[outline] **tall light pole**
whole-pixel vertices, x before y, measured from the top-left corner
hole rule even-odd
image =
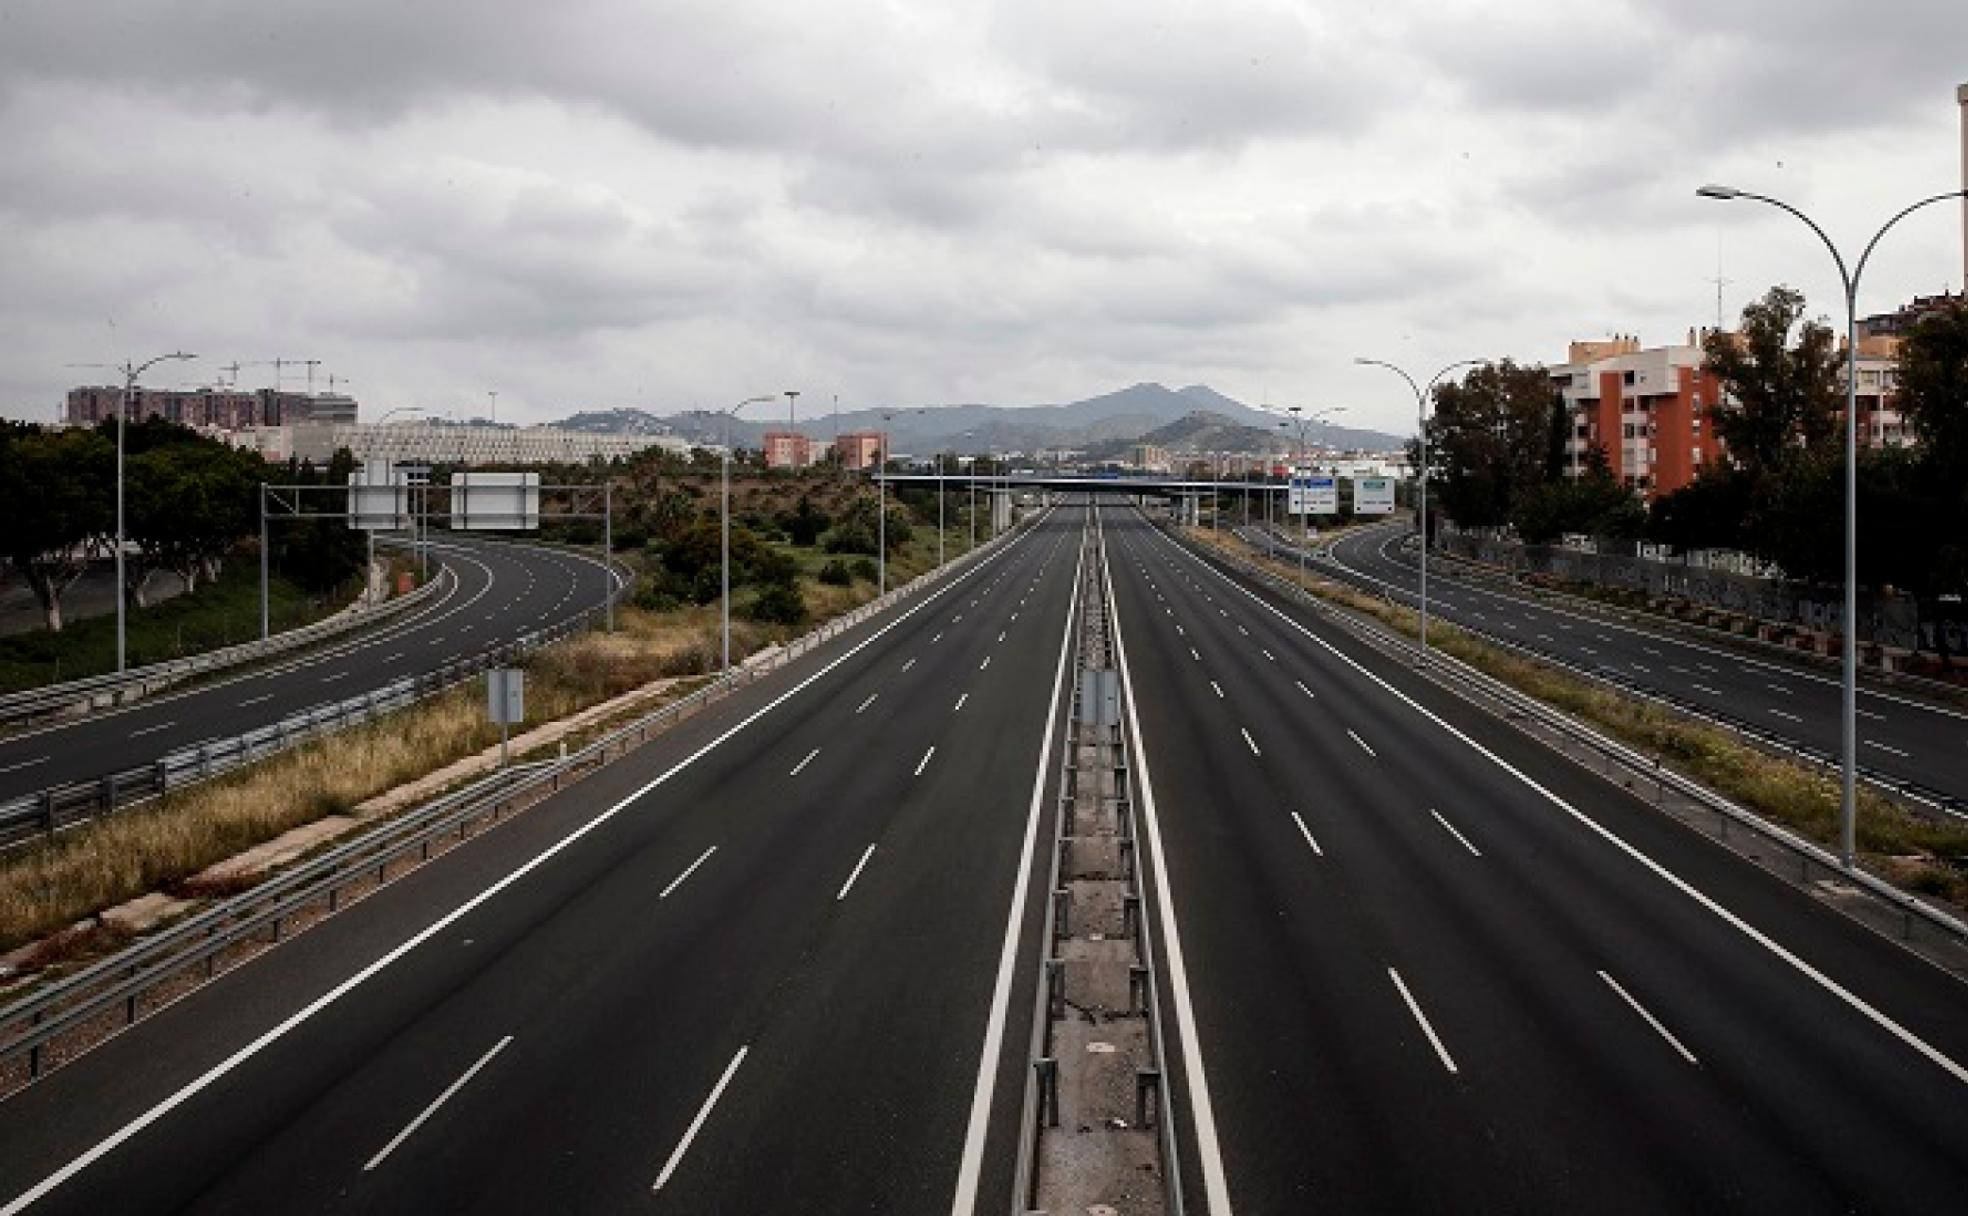
[[[1812,230],[1830,253],[1842,280],[1847,314],[1847,378],[1845,476],[1845,526],[1841,740],[1842,749],[1840,863],[1849,871],[1855,866],[1856,807],[1857,533],[1857,400],[1856,294],[1863,271],[1878,243],[1902,218],[1926,206],[1957,198],[1968,198],[1968,189],[1958,189],[1924,198],[1898,211],[1874,233],[1849,271],[1842,254],[1821,227],[1801,210],[1776,198],[1711,183],[1696,190],[1699,196],[1723,201],[1745,199],[1773,206],[1795,216]]]
[[[1286,408],[1297,429],[1298,445],[1296,459],[1304,459],[1307,447],[1306,428],[1337,412],[1344,412],[1344,405],[1327,407],[1307,414],[1303,407],[1294,405]],[[1299,580],[1302,585],[1306,580],[1307,550],[1309,546],[1310,502],[1301,502],[1304,509],[1301,513],[1301,538],[1299,548]]]
[[[116,584],[116,669],[119,674],[126,670],[127,662],[125,567],[124,551],[125,541],[124,432],[138,380],[142,373],[157,363],[175,360],[192,360],[195,355],[179,351],[156,356],[140,364],[125,362],[122,367],[125,383],[119,407],[116,434],[115,470],[116,477],[114,573]]]
[[[1439,381],[1450,372],[1485,362],[1480,359],[1467,359],[1448,364],[1430,378],[1425,388],[1403,369],[1391,363],[1376,359],[1356,358],[1354,362],[1360,365],[1381,367],[1394,372],[1407,382],[1416,396],[1420,453],[1420,468],[1418,472],[1418,498],[1421,544],[1420,583],[1420,621],[1418,666],[1425,666],[1427,654],[1427,625],[1428,621],[1427,576],[1430,541],[1427,511],[1427,486],[1429,474],[1426,427],[1428,398]]]
[[[731,666],[730,645],[730,621],[729,480],[731,446],[729,420],[747,405],[774,401],[772,395],[761,395],[748,398],[722,411],[725,419],[723,451],[721,465],[721,602],[722,673],[728,675]]]

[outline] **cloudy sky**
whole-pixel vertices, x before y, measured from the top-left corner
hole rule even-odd
[[[1713,179],[1784,196],[1853,244],[1906,201],[1958,185],[1962,167],[1955,86],[1968,76],[1968,5],[1959,0],[1328,0],[704,0],[0,0],[0,413],[52,419],[65,386],[104,375],[68,366],[185,348],[201,355],[186,383],[212,379],[224,363],[313,358],[350,385],[369,417],[397,405],[480,413],[496,389],[501,419],[544,420],[581,408],[638,405],[663,412],[794,387],[812,404],[1060,403],[1146,380],[1208,384],[1245,400],[1349,408],[1348,423],[1407,430],[1403,387],[1355,354],[1432,368],[1470,355],[1556,362],[1568,339],[1628,331],[1655,345],[1715,319],[1718,263],[1729,313],[1778,280],[1839,311],[1829,260],[1803,228],[1771,208],[1696,200],[1694,186]],[[1944,204],[1901,225],[1869,269],[1863,310],[1961,284],[1961,214]],[[241,384],[270,384],[272,367],[245,367]]]

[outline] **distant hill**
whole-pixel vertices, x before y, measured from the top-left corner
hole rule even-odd
[[[1013,407],[972,404],[844,411],[840,414],[801,412],[799,429],[824,441],[838,431],[887,430],[897,455],[921,455],[936,451],[1013,452],[1065,449],[1115,452],[1140,441],[1183,451],[1233,450],[1258,452],[1277,445],[1276,418],[1199,384],[1174,390],[1157,383],[1139,383],[1113,392],[1068,404]],[[558,424],[584,430],[674,434],[691,443],[722,443],[727,432],[734,444],[756,446],[765,432],[786,426],[783,404],[759,404],[735,420],[713,411],[691,410],[660,417],[635,409],[584,412]],[[1397,449],[1405,439],[1385,433],[1336,427],[1315,427],[1310,436],[1322,443],[1374,450]]]

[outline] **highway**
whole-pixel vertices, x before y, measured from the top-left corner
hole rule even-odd
[[[1040,892],[1024,880],[1056,770],[1082,510],[1058,512],[928,594],[854,629],[585,781],[111,1041],[0,1107],[0,1211],[74,1212],[555,1211],[948,1211],[967,1162],[985,1210],[1008,1210],[1013,1114],[1023,1098],[1025,1028],[994,1023],[993,1013],[1030,1017],[1035,966],[1006,967],[1008,929],[1035,946]]]
[[[1513,592],[1496,582],[1450,577],[1448,563],[1433,563],[1430,572],[1430,615],[1673,699],[1693,710],[1725,718],[1820,756],[1839,756],[1840,683],[1835,673],[1784,658],[1619,621]],[[1968,713],[1860,684],[1858,708],[1861,767],[1893,781],[1954,798],[1958,809],[1968,814]],[[1398,551],[1410,528],[1392,525],[1353,532],[1335,542],[1322,566],[1372,590],[1387,591],[1413,606],[1419,594],[1416,558]]]
[[[1578,769],[1331,626],[1244,588],[1135,517],[1104,512],[1128,682],[1138,710],[1137,770],[1159,820],[1181,934],[1228,1195],[1237,1211],[1936,1211],[1956,1209],[1967,1185],[1968,989]]]
[[[383,624],[302,651],[291,657],[96,713],[0,738],[0,799],[136,767],[202,740],[232,737],[296,711],[348,698],[547,627],[603,603],[606,590],[616,578],[597,558],[567,550],[458,537],[435,543],[432,574],[445,580],[429,602]]]
[[[215,982],[0,1103],[0,1216],[21,1212],[1007,1212],[1045,901],[1032,872],[1051,836],[1086,507],[1068,507],[588,778]],[[1134,760],[1188,1211],[1952,1211],[1968,1184],[1968,987],[1549,752],[1331,625],[1241,584],[1130,513],[1101,508]]]

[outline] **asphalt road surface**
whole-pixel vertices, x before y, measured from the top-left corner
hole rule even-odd
[[[1840,683],[1836,675],[1798,662],[1625,623],[1512,592],[1494,582],[1447,577],[1447,563],[1430,564],[1429,612],[1474,632],[1495,636],[1678,700],[1698,711],[1725,716],[1823,756],[1840,754]],[[1866,770],[1947,795],[1968,811],[1968,713],[1860,684],[1858,702],[1859,764]],[[1351,533],[1333,544],[1327,567],[1370,589],[1387,591],[1412,606],[1418,597],[1417,557],[1399,548],[1409,528],[1394,525]]]
[[[1020,885],[1056,775],[1070,612],[1084,510],[1058,512],[935,590],[845,634],[598,774],[183,1001],[0,1106],[0,1204],[49,1212],[947,1212],[967,1161],[988,1211],[1006,1210],[1029,1023],[999,1030],[997,1052],[983,1065],[993,1010],[1029,1019],[1036,965],[1003,966],[1009,927],[1036,946],[1038,891]],[[994,1088],[972,1117],[981,1078]]]
[[[0,1212],[1006,1212],[1044,897],[1030,879],[1054,801],[1083,509],[1067,508],[930,590],[840,636],[601,772],[205,988],[0,1105]],[[1157,941],[1189,1210],[1245,1211],[1943,1211],[1968,1192],[1968,989],[1429,684],[1404,666],[1235,582],[1133,516],[1103,509],[1148,854]]]
[[[230,738],[303,709],[346,699],[545,628],[598,605],[617,578],[597,558],[569,550],[460,538],[437,543],[434,558],[449,573],[432,600],[403,616],[265,666],[147,698],[120,709],[100,712],[0,739],[0,798],[9,798],[133,768],[203,740]]]
[[[1954,1211],[1968,1191],[1968,988],[1606,785],[1330,626],[1247,589],[1133,516],[1104,512],[1129,683],[1139,708],[1138,764],[1159,814],[1228,1196],[1238,1211],[1666,1212],[1671,1211]]]

